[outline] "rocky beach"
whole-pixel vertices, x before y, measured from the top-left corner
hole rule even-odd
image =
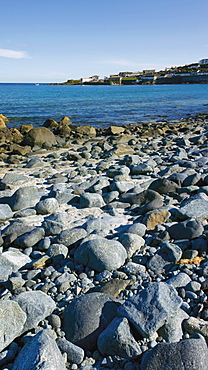
[[[14,128],[7,128],[8,119],[1,113],[0,118],[0,314],[0,369],[5,370],[108,370],[208,370],[208,155],[208,114],[200,114],[186,119],[103,128],[74,125],[67,116],[58,122],[48,118],[40,128],[29,124]]]

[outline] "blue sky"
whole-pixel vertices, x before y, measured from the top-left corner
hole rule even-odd
[[[208,24],[207,20],[208,8],[208,0],[202,0],[105,0],[0,0],[1,17],[0,28],[0,82],[61,82],[71,78],[87,77],[96,74],[102,77],[122,71],[139,71],[145,69],[154,69],[159,70],[168,67],[182,65],[197,62],[203,58],[208,58]]]

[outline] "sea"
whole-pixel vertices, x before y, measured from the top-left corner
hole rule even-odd
[[[9,123],[7,127],[18,127],[23,124],[33,124],[35,127],[42,126],[46,119],[51,118],[59,122],[64,116],[68,116],[75,125],[89,125],[102,128],[112,125],[117,125],[140,124],[144,122],[163,122],[187,119],[188,117],[197,115],[199,113],[208,113],[208,84],[159,85],[126,85],[117,86],[66,85],[34,84],[12,83],[0,83],[0,112],[9,118]]]

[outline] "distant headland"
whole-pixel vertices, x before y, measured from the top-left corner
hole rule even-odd
[[[150,70],[146,70],[134,72],[120,72],[116,75],[111,75],[102,79],[100,79],[98,75],[94,75],[90,77],[86,78],[74,79],[70,79],[65,82],[61,83],[52,83],[52,85],[133,85],[140,84],[144,85],[155,84],[181,84],[204,83],[208,83],[208,59],[202,59],[198,62],[182,66],[175,67],[165,68],[165,70],[157,71],[154,69]]]

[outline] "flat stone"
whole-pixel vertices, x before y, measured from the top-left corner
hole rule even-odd
[[[208,196],[204,193],[200,193],[196,195],[191,197],[186,201],[182,203],[179,209],[177,210],[176,215],[179,220],[182,220],[186,219],[191,218],[198,220],[203,220],[208,218]]]
[[[184,321],[184,327],[185,331],[192,335],[197,333],[202,334],[208,344],[208,322],[203,320],[204,319],[200,319],[193,317],[189,317],[188,319]]]
[[[119,316],[123,316],[130,320],[135,327],[143,337],[149,337],[165,324],[167,319],[175,315],[182,303],[182,299],[178,295],[176,290],[172,286],[167,284],[163,282],[159,282],[151,285],[137,294],[130,298],[126,300],[124,304],[119,307],[118,312]]]
[[[70,302],[64,312],[63,317],[63,328],[66,335],[66,339],[75,344],[79,346],[85,350],[94,350],[96,347],[98,335],[103,331],[116,315],[118,304],[116,304],[111,296],[102,293],[94,292],[79,297]]]
[[[13,366],[13,370],[38,370],[36,369],[43,370],[66,370],[65,363],[61,353],[56,342],[53,338],[49,330],[42,330],[31,339],[31,340],[26,343],[18,355],[14,362]]]
[[[106,357],[109,356],[119,356],[126,359],[133,359],[142,353],[139,345],[136,341],[133,336],[127,319],[125,318],[121,318],[116,317],[112,321],[103,332],[99,335],[97,343],[98,349],[102,355]]]
[[[81,244],[76,250],[74,254],[74,257],[76,261],[97,271],[101,272],[105,270],[113,271],[117,269],[123,265],[127,257],[127,253],[125,249],[122,244],[115,240],[109,240],[101,237],[97,237],[96,239],[86,241]]]
[[[204,370],[208,368],[208,352],[206,343],[203,338],[193,338],[185,340],[175,343],[160,343],[156,345],[153,349],[147,351],[142,357],[141,370],[180,370],[184,369],[191,370]]]
[[[172,277],[165,282],[168,284],[170,284],[175,288],[185,287],[190,281],[191,283],[191,279],[188,274],[187,274],[183,272],[179,272],[178,274]]]
[[[26,313],[27,317],[22,332],[23,333],[29,330],[37,327],[38,323],[42,320],[43,320],[53,312],[56,306],[54,301],[51,297],[44,293],[40,291],[27,291],[29,292],[25,292],[21,293],[14,298],[14,301],[18,303],[22,310]]]
[[[21,334],[24,325],[26,320],[26,315],[25,313],[16,302],[9,300],[1,301],[0,302],[0,351],[1,351],[5,348],[17,337]]]
[[[18,250],[14,248],[10,248],[9,250],[4,252],[1,254],[0,255],[0,266],[10,266],[12,267],[12,271],[15,272],[27,264],[31,262],[31,259],[26,255],[22,253]]]
[[[0,184],[0,188],[3,189],[11,189],[15,186],[18,186],[23,185],[23,184],[28,182],[29,178],[29,177],[21,173],[6,173],[2,179],[1,178]]]

